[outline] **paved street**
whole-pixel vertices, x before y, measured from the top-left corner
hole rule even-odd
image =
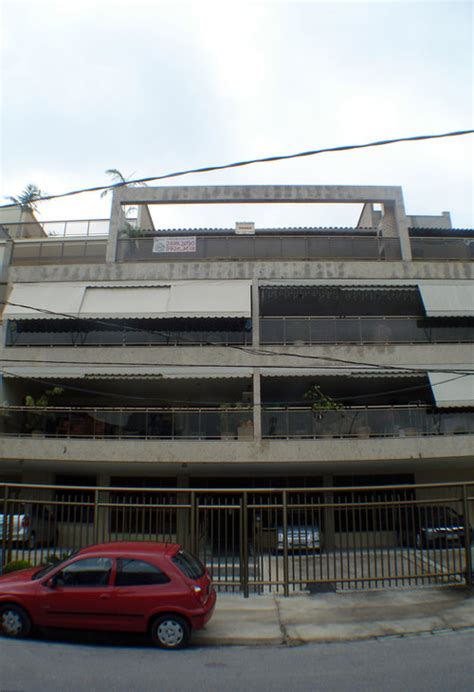
[[[46,638],[24,641],[0,640],[0,691],[5,692],[102,692],[106,690],[136,692],[155,690],[170,692],[188,690],[195,692],[221,690],[228,692],[256,691],[329,692],[398,692],[402,691],[431,692],[471,692],[474,688],[474,630],[465,630],[454,633],[421,635],[393,639],[387,638],[362,642],[310,645],[295,647],[215,647],[205,648],[195,647],[185,651],[163,652],[148,646],[141,638],[96,636],[91,642],[88,635],[50,636]]]

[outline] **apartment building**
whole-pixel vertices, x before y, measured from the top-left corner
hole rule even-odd
[[[406,213],[400,187],[266,186],[119,188],[114,191],[110,219],[41,223],[41,232],[28,226],[36,221],[3,224],[0,244],[3,314],[0,455],[0,481],[79,485],[198,488],[306,486],[310,487],[465,481],[474,480],[474,294],[473,283],[474,231],[453,228],[447,211],[438,216],[411,216]],[[191,228],[171,231],[154,226],[152,205],[235,204],[353,204],[361,210],[352,228],[257,228],[249,221],[224,229]],[[126,208],[137,207],[137,218],[131,221]]]

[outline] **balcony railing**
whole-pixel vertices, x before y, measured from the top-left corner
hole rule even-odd
[[[34,239],[14,242],[11,263],[13,265],[88,263],[100,263],[105,262],[107,242],[107,238],[98,238],[84,236],[84,238],[51,238],[42,240]]]
[[[350,438],[397,437],[467,434],[474,434],[474,411],[436,411],[422,406],[402,406],[398,407],[354,407],[337,410],[315,411],[308,407],[279,408],[275,407],[265,407],[262,412],[262,437],[277,439]]]
[[[454,238],[416,237],[412,237],[411,241],[412,255],[414,260],[431,260],[448,261],[453,260],[470,261],[474,259],[474,238]]]
[[[271,317],[261,318],[260,329],[261,344],[288,344],[303,343],[307,344],[336,343],[465,343],[474,342],[474,325],[459,326],[435,324],[423,318],[409,317],[352,317],[344,318],[307,316],[309,317]]]
[[[51,237],[71,238],[72,237],[103,237],[108,235],[110,219],[86,219],[84,220],[65,220],[40,222],[8,223],[3,224],[8,230],[11,236],[17,239],[25,239],[37,237],[39,233],[43,232],[46,236]]]
[[[79,409],[62,407],[35,408],[31,407],[3,407],[0,422],[0,435],[18,437],[109,439],[136,438],[140,439],[191,440],[249,440],[254,438],[252,406],[215,408],[150,408],[144,409],[118,408],[83,408]],[[262,413],[262,437],[283,440],[292,439],[396,437],[474,434],[474,411],[437,411],[421,406],[353,407],[336,410],[315,411],[308,407],[285,408],[264,406]]]
[[[214,259],[268,260],[281,259],[335,259],[358,260],[397,260],[401,258],[399,240],[395,238],[348,236],[315,236],[293,235],[242,236],[197,236],[190,246],[194,250],[185,252],[156,252],[155,239],[167,240],[165,235],[136,238],[120,238],[118,242],[118,262],[137,261],[169,261],[173,259],[198,260],[213,258]]]
[[[5,407],[1,409],[0,434],[6,436],[26,436],[56,438],[85,438],[104,439],[109,438],[172,439],[246,439],[253,438],[253,407],[240,407],[167,409],[159,408],[136,409],[128,408],[83,408],[79,409],[59,407],[36,408],[32,407]]]

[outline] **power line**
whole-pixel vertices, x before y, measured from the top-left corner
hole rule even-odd
[[[314,361],[333,362],[339,364],[378,369],[412,372],[421,372],[424,368],[384,364],[324,356],[297,354],[286,352],[229,344],[224,348],[232,348],[251,355],[273,357],[278,356],[304,359]],[[109,320],[102,320],[95,318],[82,318],[68,313],[64,313],[8,301],[0,301],[0,304],[29,309],[56,317],[62,317],[76,321],[81,321],[108,326],[114,326],[124,330],[148,334],[169,335],[169,332],[164,332],[125,325]],[[273,368],[282,367],[278,365],[247,364],[231,366],[226,364],[220,365],[212,363],[208,365],[202,364],[189,364],[184,367],[218,367],[227,368],[231,367],[246,368],[254,367]],[[449,374],[471,374],[474,369],[444,369],[431,368],[431,371]],[[125,366],[124,362],[94,362],[88,361],[85,365]],[[149,363],[143,364],[130,364],[137,367],[156,366],[169,367],[177,367],[176,363],[166,364],[161,362],[154,364]],[[0,358],[1,362],[39,362],[38,360],[26,359],[28,360]],[[55,360],[55,363],[79,365],[77,361],[61,361]],[[204,345],[223,346],[219,342],[204,341]],[[299,366],[283,366],[289,369],[295,369]]]
[[[289,154],[250,159],[226,164],[202,167],[173,172],[162,175],[135,179],[113,184],[79,189],[55,195],[45,195],[35,198],[35,202],[45,201],[72,196],[85,193],[112,190],[117,188],[160,180],[164,180],[179,177],[190,174],[196,174],[242,167],[259,163],[267,163],[306,157],[327,153],[331,153],[383,146],[399,143],[454,137],[474,134],[473,128],[445,133],[426,135],[419,135],[408,137],[401,137],[360,144],[355,144],[324,148]],[[0,205],[0,208],[14,207],[19,205],[11,203],[4,205]]]
[[[395,394],[404,393],[429,389],[431,391],[435,387],[466,377],[468,375],[462,374],[457,377],[447,379],[440,382],[388,390],[384,390],[367,394],[339,397],[332,397],[333,401],[338,402],[342,402],[362,400]],[[68,390],[103,396],[113,397],[138,401],[152,401],[158,398],[163,402],[170,404],[184,404],[189,406],[189,400],[172,399],[157,397],[134,396],[128,394],[95,390],[84,387],[80,387],[64,383],[64,381],[60,381],[62,388]],[[53,382],[28,376],[21,376],[20,379],[24,379],[39,384],[53,387],[58,385],[58,379]],[[301,406],[303,401],[287,401],[282,402],[261,402],[261,406],[286,406],[296,404]],[[221,406],[223,401],[219,400],[214,402],[210,401],[202,402],[192,402],[193,406],[202,407]],[[98,408],[89,405],[81,407],[76,406],[75,409],[83,409]],[[19,376],[4,370],[3,373],[14,377]],[[7,410],[12,407],[5,406],[0,406],[0,410]],[[58,405],[52,408],[64,408]]]

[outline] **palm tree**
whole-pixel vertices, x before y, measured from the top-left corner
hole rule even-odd
[[[130,174],[127,178],[122,174],[120,170],[116,169],[108,169],[104,172],[111,177],[115,186],[120,184],[124,186],[134,187],[141,186],[146,186],[145,183],[128,182],[133,177],[134,173]],[[111,190],[111,188],[108,188],[101,193],[101,197],[105,197]]]
[[[27,184],[21,193],[17,196],[9,196],[5,198],[9,200],[14,204],[20,207],[22,211],[28,211],[32,212],[36,210],[38,202],[45,193],[40,190],[35,184]]]

